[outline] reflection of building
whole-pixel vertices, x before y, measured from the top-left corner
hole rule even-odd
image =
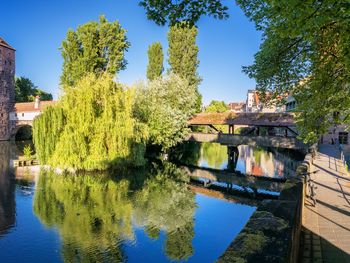
[[[10,228],[15,224],[15,184],[13,179],[11,176],[10,167],[10,163],[11,145],[6,142],[1,142],[0,145],[0,237]]]
[[[287,177],[294,176],[295,171],[299,162],[297,157],[290,154],[292,152],[281,152],[276,149],[269,149],[240,145],[239,148],[239,158],[244,164],[244,166],[240,168],[240,171],[244,173],[256,176],[277,177]]]

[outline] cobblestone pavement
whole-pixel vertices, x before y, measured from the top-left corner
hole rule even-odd
[[[347,173],[340,159],[340,153],[337,147],[333,145],[320,145],[319,152],[314,160],[312,170],[319,170],[316,174],[310,175],[316,186],[316,195],[317,203],[314,208],[309,198],[305,198],[305,204],[303,214],[303,219],[301,257],[301,262],[324,262],[341,263],[343,262],[350,263],[350,177]]]

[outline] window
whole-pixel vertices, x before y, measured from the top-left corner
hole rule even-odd
[[[348,132],[339,132],[339,143],[342,144],[348,144]]]

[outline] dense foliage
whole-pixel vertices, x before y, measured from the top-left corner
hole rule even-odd
[[[156,42],[149,46],[148,53],[148,58],[149,60],[147,68],[147,76],[148,80],[153,80],[161,76],[162,73],[164,69],[163,64],[164,56],[162,46],[160,42]]]
[[[18,102],[30,102],[34,101],[36,96],[40,96],[40,99],[46,101],[51,100],[53,99],[52,94],[46,92],[40,89],[36,86],[33,83],[30,79],[23,77],[17,77],[15,80],[15,101]]]
[[[186,21],[192,24],[196,23],[202,15],[207,15],[212,16],[216,18],[222,19],[228,17],[227,8],[220,0],[180,0],[182,1],[174,0],[161,1],[147,0],[143,0],[138,4],[145,8],[148,19],[155,21],[159,25],[165,25],[167,22],[171,25],[177,24],[177,23],[182,21]]]
[[[169,56],[168,61],[172,72],[188,80],[190,86],[194,86],[196,93],[196,103],[195,108],[198,113],[201,110],[202,98],[198,90],[198,86],[201,80],[197,72],[199,64],[198,55],[199,49],[196,43],[196,39],[198,32],[197,28],[186,23],[181,23],[175,25],[171,27],[168,33],[168,40],[169,44],[168,55]]]
[[[61,50],[63,59],[64,60],[61,81],[64,89],[67,86],[74,86],[79,79],[90,73],[100,74],[106,72],[114,75],[121,70],[125,68],[127,63],[124,57],[124,54],[128,49],[130,45],[126,37],[126,32],[121,26],[118,21],[110,22],[103,16],[101,16],[99,22],[93,21],[80,26],[76,31],[69,30],[65,39],[62,44]]]
[[[248,17],[254,21],[258,29],[263,31],[263,42],[259,51],[255,56],[255,61],[253,65],[245,68],[246,72],[257,80],[258,86],[262,91],[271,91],[277,96],[287,93],[292,93],[297,100],[298,110],[302,112],[299,117],[299,128],[302,133],[302,137],[308,141],[317,140],[318,136],[326,132],[331,123],[335,112],[342,112],[338,122],[350,124],[350,91],[349,87],[350,79],[350,4],[346,2],[330,0],[322,1],[303,0],[265,1],[249,0],[251,1],[237,0]]]
[[[162,77],[146,83],[140,83],[137,90],[137,97],[135,103],[135,115],[140,122],[145,123],[149,129],[149,144],[160,145],[164,151],[175,145],[183,140],[187,134],[188,130],[187,126],[187,122],[193,113],[196,100],[196,96],[194,86],[189,85],[187,80],[181,78],[174,74],[168,74]]]
[[[85,170],[106,169],[113,165],[123,164],[142,165],[144,161],[144,142],[148,136],[141,131],[133,115],[134,90],[125,89],[114,81],[111,75],[107,74],[98,77],[93,74],[89,74],[78,82],[74,87],[66,91],[59,104],[44,111],[34,122],[34,141],[38,155],[41,161],[55,167],[81,169]]]
[[[47,171],[42,171],[34,199],[34,211],[40,220],[47,226],[58,230],[62,239],[62,257],[67,262],[120,262],[126,260],[122,245],[124,241],[131,241],[135,240],[134,225],[138,228],[143,227],[150,238],[159,239],[162,231],[165,235],[165,251],[170,259],[177,260],[185,260],[193,254],[192,241],[194,234],[194,224],[193,219],[196,206],[193,192],[186,187],[185,175],[172,164],[165,163],[163,167],[157,167],[152,171],[140,171],[136,174],[131,173],[127,176],[118,175],[114,177],[104,174],[96,174],[92,175],[80,174],[76,176],[66,175],[60,175]]]
[[[226,112],[228,110],[228,106],[224,101],[220,101],[212,100],[209,105],[205,108],[205,112],[210,113],[219,113]]]

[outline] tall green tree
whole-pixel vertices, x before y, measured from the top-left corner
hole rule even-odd
[[[46,92],[40,89],[36,86],[34,84],[29,78],[23,77],[16,77],[15,82],[15,101],[18,102],[29,102],[34,101],[34,100],[36,96],[40,96],[40,99],[45,101],[53,99],[52,94]]]
[[[146,10],[147,18],[154,21],[159,25],[164,25],[168,22],[170,25],[174,25],[182,21],[186,21],[191,24],[195,24],[199,20],[202,15],[206,15],[211,16],[215,18],[223,19],[228,17],[227,8],[220,0],[177,0],[157,1],[151,0],[143,0],[138,3]]]
[[[164,69],[163,64],[164,56],[162,46],[160,42],[156,42],[149,46],[148,53],[148,57],[149,61],[147,69],[147,77],[149,80],[153,80],[161,75]]]
[[[63,71],[61,77],[61,83],[64,88],[68,86],[74,86],[79,79],[90,73],[99,74],[106,72],[113,75],[125,68],[127,63],[124,56],[130,45],[126,37],[126,31],[121,26],[118,21],[110,22],[103,16],[100,16],[99,22],[92,21],[78,27],[77,31],[69,30],[65,39],[62,44],[61,49],[63,60]]]
[[[175,25],[170,28],[168,35],[168,40],[169,44],[168,55],[169,56],[168,61],[172,72],[188,80],[190,86],[194,86],[196,93],[196,102],[195,109],[198,113],[201,109],[202,97],[198,90],[198,85],[200,84],[201,80],[197,72],[199,64],[198,55],[199,49],[196,43],[196,39],[198,32],[197,28],[187,23],[181,23]]]

